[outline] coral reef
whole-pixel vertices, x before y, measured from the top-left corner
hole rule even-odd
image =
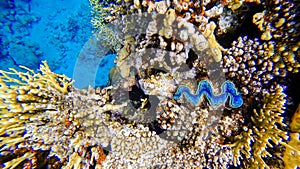
[[[291,113],[291,105],[300,103],[292,103],[285,89],[290,87],[286,82],[292,73],[297,73],[299,65],[299,40],[296,35],[299,31],[296,22],[296,17],[289,10],[296,12],[296,2],[276,0],[266,1],[245,0],[237,1],[226,0],[218,1],[188,1],[182,0],[171,1],[133,0],[106,1],[90,0],[93,11],[92,24],[101,31],[98,38],[102,47],[109,46],[99,52],[109,51],[113,48],[117,54],[115,61],[116,65],[110,70],[110,84],[102,89],[96,88],[78,89],[72,86],[73,81],[65,76],[53,73],[44,61],[40,68],[40,72],[36,72],[26,67],[22,67],[26,72],[19,72],[14,69],[0,72],[0,120],[2,127],[0,131],[0,160],[4,168],[22,167],[27,168],[39,167],[60,168],[291,168],[300,167],[297,158],[299,154],[299,110]],[[242,28],[246,23],[257,29],[253,34]]]
[[[269,42],[264,44],[260,44],[258,39],[251,40],[246,37],[239,37],[238,40],[233,42],[231,47],[223,58],[223,67],[224,71],[229,79],[232,79],[233,82],[240,82],[241,91],[242,91],[244,95],[255,94],[260,92],[263,90],[267,90],[272,83],[271,79],[272,80],[277,72],[274,68],[274,63],[271,61],[269,56],[272,56],[274,51],[274,43]],[[262,53],[263,57],[260,56]]]
[[[90,0],[90,3],[92,7],[92,16],[93,16],[91,21],[93,25],[93,27],[98,31],[97,33],[96,31],[98,40],[102,39],[100,40],[106,45],[104,46],[110,48],[113,50],[117,51],[121,48],[119,40],[116,37],[113,30],[111,27],[106,25],[108,23],[105,21],[111,21],[115,19],[114,17],[106,17],[108,16],[108,12],[104,7],[104,5],[99,2],[101,1],[95,0]]]

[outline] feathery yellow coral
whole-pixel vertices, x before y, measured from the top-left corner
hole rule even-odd
[[[27,123],[31,120],[36,118],[39,114],[43,113],[45,109],[49,108],[48,103],[55,98],[55,95],[62,95],[67,93],[71,90],[73,81],[72,81],[64,75],[59,75],[52,72],[45,60],[40,67],[40,71],[39,74],[24,66],[19,66],[28,72],[19,72],[11,67],[10,71],[4,71],[0,70],[0,123],[1,127],[0,132],[0,143],[1,151],[9,149],[11,147],[16,146],[16,149],[24,147],[26,148],[26,135],[24,135],[25,123]],[[28,149],[24,155],[5,163],[5,168],[14,168],[24,161],[29,159],[36,154]],[[18,146],[22,144],[24,146]]]
[[[290,124],[290,128],[292,133],[290,133],[290,140],[288,144],[286,145],[286,149],[283,156],[283,159],[285,166],[286,169],[293,169],[297,167],[300,167],[300,104],[299,104],[297,109],[294,114],[292,118],[292,122]]]
[[[290,136],[290,140],[287,146],[286,147],[286,151],[284,152],[283,159],[285,167],[285,169],[294,169],[298,167],[300,167],[300,134],[298,133],[291,133]]]
[[[29,92],[35,94],[36,94],[42,89],[46,89],[50,87],[58,92],[67,93],[70,88],[72,85],[73,81],[70,81],[70,79],[64,75],[56,74],[51,71],[46,61],[41,62],[43,63],[40,67],[40,72],[42,73],[36,73],[32,70],[24,66],[20,66],[20,68],[22,68],[28,72],[19,72],[12,68],[8,69],[11,70],[10,72],[1,70],[0,73],[1,73],[0,80],[1,86],[0,86],[2,90],[0,91],[5,91],[5,93],[15,93],[15,90],[10,90],[13,89],[17,89],[20,94],[25,94],[23,93]],[[4,82],[11,82],[16,84],[16,85],[8,87]],[[33,89],[39,89],[37,90],[31,90]],[[30,90],[31,91],[26,91],[26,90]],[[4,90],[7,89],[9,90]]]
[[[9,153],[14,158],[3,161],[6,168],[22,167],[30,165],[29,168],[34,168],[36,164],[36,159],[40,157],[46,150],[48,153],[46,161],[48,162],[51,157],[55,156],[57,164],[65,168],[81,168],[84,166],[96,165],[99,169],[105,159],[101,145],[96,145],[95,140],[99,141],[103,140],[102,134],[108,135],[108,132],[95,132],[95,126],[100,125],[104,127],[100,121],[107,118],[105,115],[95,118],[94,109],[98,104],[105,105],[102,110],[99,105],[96,112],[114,109],[120,107],[103,103],[105,99],[100,96],[101,92],[97,94],[93,88],[89,88],[88,91],[83,90],[81,91],[72,87],[72,81],[64,75],[59,75],[52,72],[45,61],[40,68],[40,72],[35,72],[28,68],[21,66],[28,72],[19,72],[14,69],[9,69],[12,71],[0,71],[0,147],[0,151]],[[91,158],[85,158],[87,150],[91,153]],[[90,117],[97,125],[88,120]],[[88,147],[92,148],[90,151]]]
[[[233,147],[234,147],[233,151],[234,157],[234,165],[237,166],[241,164],[240,158],[241,159],[242,159],[242,155],[245,155],[247,159],[250,159],[251,157],[251,142],[253,142],[254,141],[252,136],[253,132],[251,129],[244,128],[245,131],[243,132],[235,138],[236,141],[232,144],[226,146]]]
[[[0,130],[0,134],[3,134],[4,131],[22,129],[22,123],[30,117],[35,115],[39,111],[44,109],[48,106],[46,104],[50,101],[51,95],[50,90],[54,93],[67,93],[71,89],[73,81],[72,81],[64,75],[59,75],[52,72],[46,62],[44,61],[40,68],[41,73],[36,73],[32,70],[23,66],[19,66],[24,69],[28,72],[19,72],[14,69],[9,69],[12,71],[0,71],[0,122],[2,125],[2,129]],[[14,83],[8,86],[7,83]]]
[[[263,158],[266,157],[272,157],[272,154],[266,149],[272,148],[276,145],[286,145],[284,141],[288,139],[287,132],[281,130],[281,127],[286,126],[283,122],[283,117],[281,116],[284,111],[285,101],[285,94],[281,91],[283,91],[282,87],[277,86],[275,93],[266,93],[264,97],[263,104],[259,111],[254,110],[254,116],[252,116],[252,120],[254,125],[252,129],[247,132],[245,131],[236,137],[241,138],[233,144],[234,158],[234,165],[237,166],[241,163],[239,159],[243,159],[243,155],[245,155],[247,159],[244,165],[253,168],[265,168],[269,169],[271,167],[267,165]]]

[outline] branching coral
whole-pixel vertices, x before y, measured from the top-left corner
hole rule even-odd
[[[274,44],[269,42],[269,43],[260,44],[258,39],[251,40],[246,37],[240,38],[239,36],[238,40],[233,42],[231,48],[229,48],[223,58],[223,69],[226,74],[231,81],[236,82],[240,82],[240,88],[244,95],[248,95],[250,94],[255,95],[263,90],[266,90],[271,85],[270,83],[276,73],[279,73],[274,70],[274,63],[270,59],[274,52],[273,50]]]
[[[28,71],[26,72],[18,72],[14,69],[10,69],[11,72],[4,71],[0,71],[1,74],[0,79],[0,99],[1,118],[2,122],[9,128],[2,127],[1,134],[4,134],[6,129],[11,128],[17,128],[22,129],[23,123],[29,120],[29,118],[34,117],[38,112],[42,111],[48,107],[48,103],[52,101],[54,97],[58,95],[62,95],[68,93],[72,88],[72,81],[64,75],[59,75],[52,72],[46,62],[43,63],[40,68],[41,73],[36,73],[28,68],[23,66],[20,67]],[[9,120],[6,123],[5,120]]]
[[[287,125],[283,122],[284,118],[281,116],[284,112],[285,104],[285,93],[284,95],[283,90],[280,86],[276,86],[275,92],[270,93],[266,93],[264,96],[263,104],[259,111],[255,110],[252,117],[253,127],[248,129],[245,126],[245,130],[240,135],[236,136],[236,141],[232,144],[234,153],[234,165],[237,166],[241,163],[241,159],[244,159],[244,155],[247,159],[247,161],[243,160],[243,165],[248,167],[257,168],[270,168],[269,164],[266,163],[264,158],[275,156],[268,151],[269,148],[274,148],[274,146],[286,145],[285,141],[288,139],[288,133],[281,128]]]
[[[286,72],[297,72],[299,42],[292,32],[294,17],[285,10],[294,9],[294,2],[290,5],[282,1],[270,1],[270,7],[268,2],[251,0],[239,1],[160,1],[144,0],[106,1],[90,0],[94,14],[92,21],[95,27],[100,29],[99,43],[115,46],[119,41],[123,48],[117,51],[116,66],[110,72],[110,85],[102,89],[98,88],[78,89],[72,87],[72,81],[67,77],[53,73],[45,62],[37,73],[23,66],[26,72],[10,71],[0,71],[0,122],[3,127],[0,131],[1,161],[4,167],[29,167],[43,166],[55,168],[212,168],[270,168],[295,167],[299,163],[288,163],[293,160],[292,155],[298,153],[298,133],[299,126],[298,121],[299,113],[295,113],[288,129],[289,118],[285,110],[287,98],[283,90],[283,81],[287,79]],[[239,36],[250,32],[237,32],[233,37],[232,47],[225,49],[219,42],[224,41],[221,36],[229,37],[220,24],[228,15],[233,18],[248,17],[244,10],[252,10],[250,6],[263,7],[262,11],[249,12],[263,35]],[[232,27],[226,22],[225,29],[233,31],[242,27]],[[177,101],[182,95],[186,96],[186,100]],[[190,93],[196,87],[196,96]],[[229,97],[229,106],[223,105]],[[208,101],[200,99],[204,94]],[[189,102],[198,103],[192,106]]]
[[[299,121],[300,113],[300,104],[299,104],[297,109],[294,114],[292,118],[292,122],[290,124],[291,133],[290,134],[290,138],[288,144],[286,145],[286,149],[283,155],[283,159],[285,166],[286,169],[291,169],[296,168],[300,166],[300,133],[300,127],[299,129],[300,123],[300,119]]]
[[[97,0],[90,0],[90,3],[92,7],[92,15],[93,17],[91,21],[93,25],[97,32],[95,32],[96,36],[99,39],[96,41],[101,41],[104,47],[111,48],[111,49],[116,51],[120,50],[120,43],[117,37],[114,33],[114,30],[112,29],[112,25],[107,23],[107,21],[111,21],[115,19],[116,18],[105,18],[108,14],[108,12],[101,3]]]
[[[1,82],[0,89],[0,113],[1,126],[0,135],[0,145],[2,154],[10,154],[10,158],[6,159],[1,158],[1,163],[4,163],[5,168],[13,168],[19,166],[27,166],[31,168],[39,164],[44,164],[35,160],[45,151],[50,151],[49,157],[59,157],[61,161],[57,160],[57,164],[51,164],[50,158],[48,160],[49,165],[57,166],[61,166],[60,163],[70,155],[70,159],[69,163],[73,163],[78,152],[69,152],[65,150],[70,146],[79,151],[78,148],[79,147],[77,139],[81,134],[77,132],[74,136],[70,135],[77,130],[81,123],[78,119],[78,115],[74,118],[74,108],[76,111],[76,106],[72,108],[73,101],[77,101],[73,99],[68,99],[67,95],[73,91],[72,82],[70,79],[63,75],[56,74],[52,72],[46,62],[40,66],[40,72],[37,73],[30,69],[22,66],[27,72],[19,72],[14,69],[10,71],[1,71],[0,82]],[[77,163],[74,163],[73,166],[78,167]],[[98,156],[99,152],[94,154]]]
[[[43,63],[40,68],[40,73],[36,73],[28,68],[23,66],[20,67],[28,71],[26,72],[18,72],[14,69],[9,69],[12,71],[0,71],[1,74],[0,79],[0,112],[1,110],[0,118],[1,122],[0,139],[0,146],[2,152],[10,149],[15,146],[19,149],[26,148],[27,150],[24,155],[11,161],[6,163],[7,168],[11,167],[13,168],[34,156],[35,152],[26,147],[28,142],[26,142],[27,137],[23,136],[25,131],[26,125],[44,111],[52,107],[48,104],[51,102],[59,95],[63,95],[69,92],[72,88],[73,81],[63,75],[59,75],[52,72],[46,62]]]

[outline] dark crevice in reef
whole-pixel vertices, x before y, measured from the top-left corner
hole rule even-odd
[[[163,134],[162,133],[167,130],[165,130],[160,127],[160,125],[157,120],[154,121],[148,124],[148,127],[150,131],[154,131],[157,135]]]
[[[49,169],[47,168],[52,169],[58,169],[62,167],[63,165],[64,164],[60,163],[60,161],[58,157],[53,156],[53,157],[48,158],[47,160],[47,164],[43,166],[43,169],[45,168],[46,169],[46,168]]]
[[[243,11],[244,18],[240,27],[238,28],[237,33],[239,36],[243,36],[247,35],[250,39],[258,38],[261,36],[261,32],[260,31],[257,27],[252,21],[253,19],[253,15],[259,12],[262,12],[264,8],[263,7],[262,5],[259,5],[251,3],[246,3],[243,5],[246,5],[248,10]]]
[[[131,87],[133,88],[131,89],[133,90],[129,91],[129,98],[131,102],[131,104],[134,108],[138,109],[142,104],[142,101],[140,100],[144,99],[148,99],[148,96],[144,94],[143,90],[139,88],[135,85]]]
[[[36,168],[39,169],[46,168],[46,167],[48,164],[49,159],[47,159],[48,154],[49,156],[50,151],[40,151],[42,150],[38,151],[37,156],[37,165],[35,166],[41,166]]]
[[[216,36],[217,41],[224,47],[226,48],[230,48],[231,47],[231,43],[235,40],[240,36],[245,36],[247,35],[249,39],[259,38],[260,37],[262,33],[252,21],[253,15],[259,12],[262,12],[264,8],[263,7],[262,5],[259,5],[251,3],[244,3],[240,10],[235,12],[241,12],[238,16],[238,22],[240,23],[238,27],[234,30],[232,30],[225,34],[220,36]]]
[[[188,59],[187,57],[186,64],[188,65],[189,69],[192,69],[193,67],[193,63],[196,62],[194,61],[198,59],[198,55],[192,50],[190,48],[188,55]]]
[[[151,77],[153,74],[154,76],[160,74],[158,73],[163,73],[163,74],[167,73],[167,69],[166,71],[165,68],[149,68],[151,69],[147,69],[145,72],[145,73],[148,78],[152,78]]]
[[[288,117],[292,117],[298,106],[300,102],[300,87],[299,89],[300,83],[300,74],[298,73],[294,74],[293,73],[289,74],[289,78],[286,81],[287,85],[288,84],[290,85],[286,88],[285,93],[287,94],[287,98],[288,102],[286,105],[286,116]]]
[[[275,168],[280,168],[280,166],[284,166],[284,163],[281,156],[277,154],[279,153],[283,153],[285,151],[285,147],[281,145],[282,146],[277,146],[274,142],[270,141],[272,145],[276,145],[272,148],[267,148],[267,151],[274,155],[273,158],[269,158],[263,157],[264,161],[270,166],[275,166]]]

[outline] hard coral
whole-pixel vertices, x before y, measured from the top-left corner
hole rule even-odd
[[[12,154],[16,154],[19,150],[25,149],[21,155],[10,162],[5,163],[6,168],[15,167],[23,163],[37,154],[26,145],[30,144],[27,139],[29,138],[23,133],[26,133],[26,124],[29,123],[43,113],[43,111],[51,109],[50,103],[52,103],[58,95],[63,95],[72,90],[72,81],[64,75],[59,75],[52,72],[46,62],[43,63],[40,68],[41,73],[36,73],[28,68],[23,66],[20,67],[28,71],[26,72],[18,72],[14,69],[10,69],[10,72],[4,71],[0,71],[1,74],[0,79],[0,107],[1,113],[0,118],[2,127],[0,133],[1,136],[0,141],[1,151],[12,151]]]
[[[300,127],[299,129],[300,123],[299,117],[300,113],[300,104],[299,104],[297,109],[292,118],[292,122],[290,124],[291,133],[290,134],[290,138],[288,144],[286,145],[286,149],[283,155],[283,159],[285,166],[285,168],[289,169],[296,168],[300,166],[300,148],[299,150],[300,144]]]
[[[251,118],[254,126],[250,128],[244,127],[244,131],[236,137],[236,141],[232,145],[234,153],[234,165],[237,166],[241,164],[241,160],[243,159],[243,165],[248,168],[248,167],[255,168],[270,168],[271,166],[264,159],[268,157],[272,157],[277,158],[268,151],[269,148],[274,148],[274,146],[286,145],[285,141],[288,139],[288,133],[281,128],[286,127],[283,116],[285,105],[285,94],[283,93],[283,89],[278,85],[273,93],[266,93],[264,96],[263,104],[259,110],[260,111],[255,110],[253,115]],[[245,162],[243,155],[248,159]]]
[[[275,42],[274,53],[272,57],[275,67],[276,75],[286,76],[287,72],[298,72],[298,68],[300,67],[299,60],[299,47],[300,47],[298,35],[300,30],[299,29],[299,23],[297,23],[297,15],[299,15],[299,5],[291,1],[279,1],[274,0],[263,2],[267,9],[262,12],[255,14],[253,17],[253,21],[263,33],[262,32],[261,38],[262,40],[271,41]]]
[[[76,104],[73,108],[72,106],[76,99],[69,99],[67,95],[74,92],[72,85],[73,81],[63,75],[59,75],[52,72],[45,61],[40,68],[40,73],[35,73],[32,69],[20,66],[28,72],[18,72],[12,68],[10,72],[6,71],[1,71],[0,81],[1,83],[0,89],[1,97],[0,109],[1,113],[0,115],[1,123],[0,140],[1,152],[5,154],[7,153],[11,154],[8,159],[1,157],[1,163],[3,163],[5,168],[13,168],[27,165],[28,162],[33,165],[30,167],[37,167],[34,165],[52,165],[51,157],[59,158],[56,162],[61,163],[69,158],[69,165],[73,162],[72,166],[78,167],[82,157],[78,157],[78,153],[82,155],[83,151],[79,144],[83,144],[78,139],[87,136],[76,132],[80,126],[84,126],[79,119],[79,114],[75,115],[76,110]],[[43,154],[48,151],[48,158],[43,162],[39,160],[34,163],[34,159],[44,155]],[[70,146],[74,148],[74,151],[67,151]],[[99,157],[98,153],[93,153],[93,155]],[[77,163],[74,163],[74,158],[77,159]],[[90,143],[85,142],[85,145],[90,145]]]
[[[29,167],[42,166],[70,168],[225,168],[233,167],[246,168],[273,168],[294,167],[299,165],[292,155],[298,153],[298,112],[291,119],[284,108],[292,104],[283,92],[284,80],[289,78],[287,72],[297,72],[299,41],[293,33],[295,17],[286,11],[295,9],[295,2],[271,1],[190,1],[151,1],[129,0],[113,2],[90,0],[94,11],[93,21],[95,27],[100,26],[104,34],[112,37],[98,37],[102,41],[107,40],[107,44],[122,44],[117,52],[116,65],[110,73],[111,85],[102,89],[97,88],[77,89],[72,87],[72,82],[64,76],[55,74],[44,64],[38,73],[24,67],[29,72],[23,73],[13,70],[7,72],[1,71],[0,121],[4,128],[0,130],[1,160],[5,167]],[[220,101],[213,102],[212,88],[206,90],[206,98],[201,98],[197,105],[190,104],[187,99],[178,100],[180,94],[185,94],[190,90],[195,91],[202,81],[210,82],[216,93],[223,93],[221,84],[231,85],[230,92],[236,95],[242,90],[243,95],[238,94],[238,104],[216,104],[225,102],[229,95],[225,93]],[[221,23],[227,14],[233,18],[250,17],[242,11],[249,6],[258,6],[263,9],[253,12],[251,8],[247,9],[251,18],[259,28],[257,33],[247,36],[249,32],[239,32],[240,26],[232,26],[224,21],[226,29],[234,33],[232,46],[225,50],[219,42],[221,36],[228,36]],[[289,128],[289,119],[293,120]]]
[[[228,49],[222,60],[223,66],[223,70],[230,79],[237,83],[239,82],[241,90],[245,96],[250,94],[254,95],[261,92],[263,90],[267,90],[272,83],[271,79],[272,80],[277,72],[274,69],[274,64],[270,58],[273,54],[274,44],[270,42],[261,44],[258,39],[251,40],[246,37],[239,37],[238,40],[232,43],[232,47]]]

